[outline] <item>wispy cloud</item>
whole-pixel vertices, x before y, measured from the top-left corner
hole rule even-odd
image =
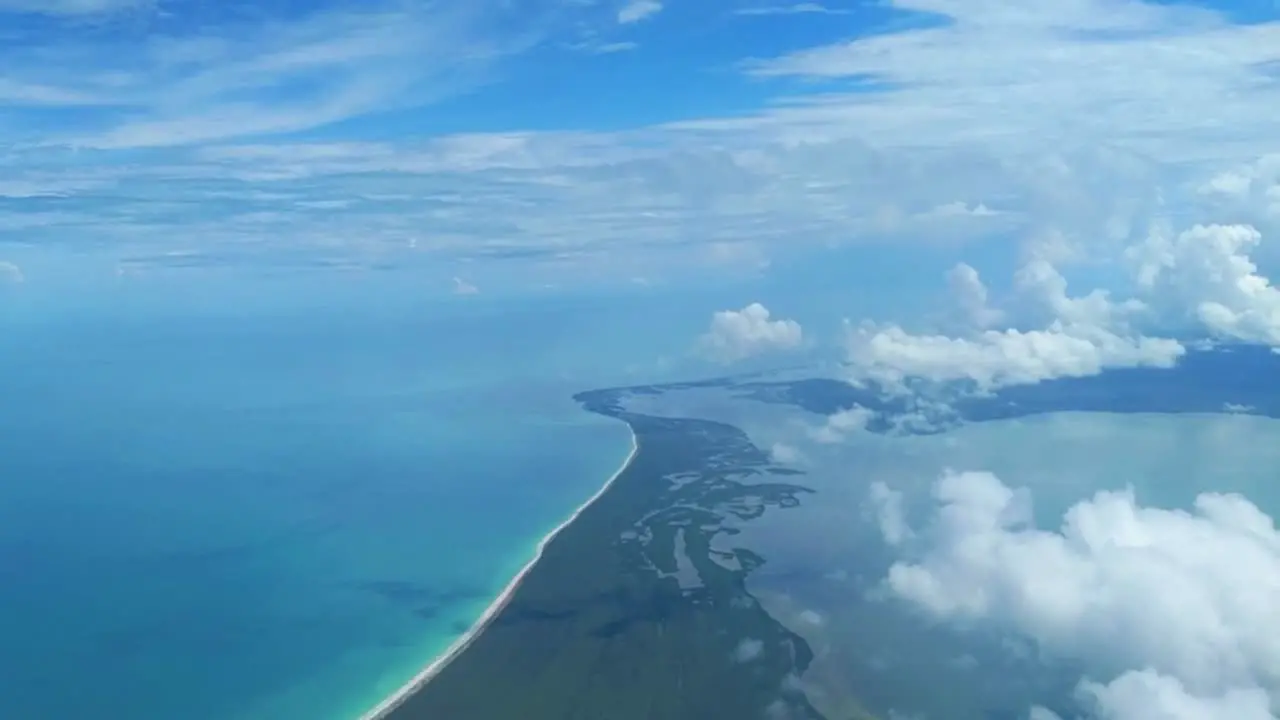
[[[618,11],[617,19],[620,24],[629,24],[641,21],[659,13],[663,8],[663,4],[655,0],[630,0]]]
[[[516,30],[507,29],[501,4],[482,2],[431,7],[398,4],[385,7],[323,9],[302,17],[229,21],[210,30],[149,33],[137,44],[110,37],[76,35],[31,47],[29,43],[1,53],[7,77],[0,76],[0,103],[12,105],[102,106],[98,112],[82,114],[64,128],[25,128],[31,140],[89,148],[116,149],[180,145],[259,135],[297,132],[388,110],[425,105],[485,81],[494,63],[537,44],[546,29],[535,6]]]
[[[577,47],[592,54],[609,54],[634,50],[639,47],[637,43],[628,41],[581,45]]]
[[[811,14],[840,15],[851,13],[849,9],[833,8],[821,4],[808,2],[786,5],[772,5],[738,8],[733,11],[735,15],[756,16],[796,15]]]
[[[852,244],[913,242],[940,248],[994,237],[1018,239],[1027,251],[1096,261],[1119,258],[1175,207],[1178,225],[1246,218],[1265,235],[1280,218],[1280,176],[1258,159],[1275,150],[1270,114],[1280,103],[1280,86],[1263,69],[1280,59],[1280,24],[1234,25],[1206,10],[1095,0],[1014,9],[1005,3],[910,0],[896,7],[951,18],[743,62],[744,77],[783,82],[776,100],[752,111],[613,130],[543,130],[476,133],[412,133],[434,122],[431,102],[479,86],[501,98],[503,63],[534,47],[565,47],[595,36],[597,51],[631,49],[630,40],[605,41],[619,10],[596,8],[600,33],[558,32],[586,21],[558,2],[513,16],[485,3],[445,5],[447,12],[427,13],[407,5],[354,11],[339,9],[193,33],[150,33],[131,50],[94,36],[86,43],[29,43],[0,50],[0,128],[13,143],[0,151],[8,172],[0,189],[11,196],[59,198],[0,206],[0,235],[53,248],[75,241],[156,257],[179,243],[216,257],[336,255],[400,264],[426,255],[508,261],[517,258],[569,268],[591,263],[630,264],[625,274],[658,277],[676,265],[766,267],[772,253]],[[368,122],[389,110],[411,128],[394,138]],[[1056,264],[1068,276],[1080,260]],[[579,63],[609,62],[579,54]]]
[[[0,0],[0,12],[22,13],[69,17],[78,17],[108,14],[128,10],[149,9],[155,7],[155,0]]]

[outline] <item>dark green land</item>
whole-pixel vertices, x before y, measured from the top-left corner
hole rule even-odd
[[[587,409],[629,423],[638,439],[638,454],[611,488],[552,541],[504,610],[467,650],[389,716],[393,720],[750,720],[772,718],[823,720],[803,696],[787,689],[787,677],[804,671],[812,657],[806,642],[770,617],[744,589],[744,576],[765,560],[745,550],[714,560],[709,545],[729,516],[748,518],[796,504],[807,489],[782,480],[795,472],[779,468],[737,428],[705,420],[660,418],[625,412],[617,402],[628,390],[586,392],[576,397]],[[701,580],[701,587],[681,589],[674,558],[681,531],[685,552]],[[743,640],[760,641],[763,653],[744,663],[733,656]]]

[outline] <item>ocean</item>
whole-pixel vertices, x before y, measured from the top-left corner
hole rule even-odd
[[[29,312],[0,318],[0,717],[45,720],[107,717],[134,720],[343,720],[355,718],[409,678],[465,630],[531,555],[538,541],[599,488],[631,449],[626,426],[583,412],[569,395],[609,379],[618,358],[592,357],[569,343],[580,321],[564,307],[507,313],[496,304],[456,301],[429,308],[281,309],[265,312],[75,310],[38,318]]]

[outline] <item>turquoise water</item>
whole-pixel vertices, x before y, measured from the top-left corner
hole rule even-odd
[[[601,379],[573,366],[563,344],[573,325],[471,310],[437,310],[432,313],[343,315],[333,312],[262,317],[78,314],[47,321],[0,324],[0,717],[37,719],[340,720],[357,716],[416,672],[460,633],[529,558],[537,541],[602,484],[630,450],[627,430],[578,410],[568,395]],[[577,357],[584,367],[609,361]]]

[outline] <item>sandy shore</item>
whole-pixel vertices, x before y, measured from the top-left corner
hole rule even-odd
[[[515,575],[502,592],[486,609],[480,618],[441,655],[401,687],[373,708],[361,716],[359,720],[383,720],[415,693],[441,672],[450,662],[466,650],[507,605],[525,577],[541,558],[547,545],[605,493],[629,466],[637,454],[639,444],[633,430],[631,436],[631,450],[624,462],[597,492],[538,543],[534,557]]]

